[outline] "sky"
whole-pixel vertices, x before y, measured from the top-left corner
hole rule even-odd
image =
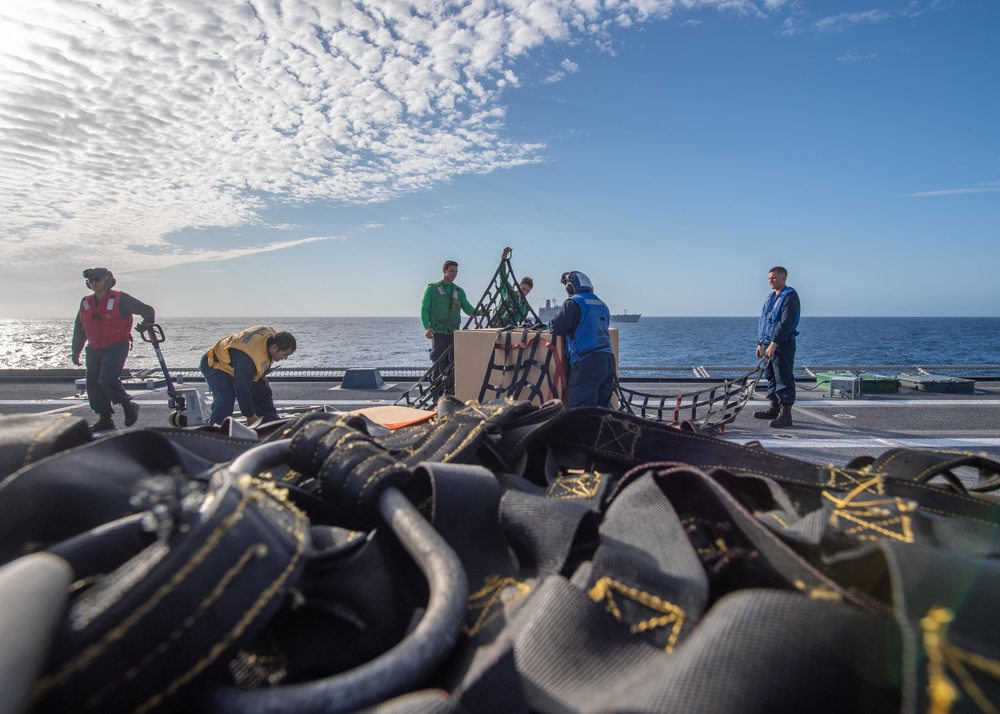
[[[515,275],[534,277],[533,304],[564,298],[558,276],[570,269],[585,271],[610,309],[654,316],[731,316],[759,314],[771,266],[783,264],[808,316],[1000,316],[1000,4],[994,0],[472,0],[465,2],[370,0],[34,0],[0,3],[0,264],[0,319],[73,316],[85,291],[82,269],[107,266],[123,289],[168,317],[417,316],[424,287],[440,278],[444,259],[460,262],[458,281],[475,303],[510,245]]]

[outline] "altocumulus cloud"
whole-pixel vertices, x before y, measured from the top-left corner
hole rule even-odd
[[[0,256],[9,268],[50,256],[73,260],[87,254],[97,240],[122,269],[141,260],[144,265],[209,260],[301,243],[301,239],[227,251],[180,251],[168,237],[185,228],[254,225],[269,202],[304,203],[319,200],[351,204],[384,201],[468,173],[493,171],[543,159],[544,146],[506,139],[502,92],[517,90],[516,60],[544,43],[571,43],[590,36],[600,42],[619,27],[668,17],[675,9],[716,8],[751,15],[778,8],[781,0],[608,0],[549,0],[493,2],[294,0],[34,0],[0,5]]]

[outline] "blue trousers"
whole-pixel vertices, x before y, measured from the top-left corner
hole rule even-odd
[[[793,373],[796,342],[793,338],[779,344],[775,353],[764,369],[763,376],[767,383],[767,398],[771,401],[777,400],[780,404],[789,405],[794,404],[796,396],[796,387]]]
[[[454,344],[454,333],[448,334],[434,333],[433,338],[432,346],[430,350],[430,358],[433,363],[446,353],[449,348],[453,348]],[[454,392],[454,388],[453,381],[449,381],[445,391],[450,394]],[[437,379],[438,375],[438,371],[434,370],[431,375],[431,379]]]
[[[110,417],[113,413],[112,404],[122,404],[131,400],[121,381],[121,374],[131,345],[127,340],[102,349],[94,349],[88,345],[85,350],[86,381],[89,404],[94,411],[102,417]]]
[[[200,369],[213,396],[210,424],[221,424],[225,418],[233,415],[236,396],[233,376],[208,366],[206,354],[202,359]],[[261,424],[280,419],[273,401],[273,393],[269,385],[262,379],[252,383],[251,395],[254,412],[261,418]]]
[[[588,355],[576,363],[570,366],[568,386],[568,404],[570,408],[582,406],[595,406],[610,407],[615,384],[615,359],[612,352],[599,352]]]

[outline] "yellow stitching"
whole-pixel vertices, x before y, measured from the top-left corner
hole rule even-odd
[[[971,698],[982,712],[998,712],[997,708],[986,696],[974,681],[965,665],[967,664],[996,679],[1000,679],[1000,663],[975,653],[960,649],[947,640],[947,631],[950,623],[954,618],[954,611],[944,607],[934,605],[920,621],[923,632],[923,643],[927,658],[928,685],[927,691],[930,702],[929,714],[948,714],[961,697],[959,688],[948,676],[949,668],[959,681],[961,690]]]
[[[864,520],[845,511],[834,511],[834,515],[856,523],[862,528],[845,530],[845,534],[854,535],[860,540],[871,540],[875,537],[862,535],[860,531],[864,529],[871,530],[886,537],[909,543],[914,542],[910,518],[905,516],[883,520],[880,525],[874,522]],[[899,522],[902,533],[892,532],[883,526]]]
[[[567,473],[574,473],[574,476],[559,476],[550,486],[545,496],[555,499],[574,499],[581,498],[588,499],[595,496],[603,480],[602,474],[596,471],[586,472],[571,470]]]
[[[531,587],[525,583],[510,577],[501,578],[496,575],[490,575],[480,590],[470,595],[468,599],[468,612],[479,610],[479,614],[472,625],[463,625],[463,630],[470,636],[474,636],[530,593]]]
[[[614,445],[619,447],[618,454],[630,459],[635,459],[635,450],[642,432],[641,426],[621,420],[611,415],[605,415],[600,418],[597,434],[595,438],[595,447],[599,449],[603,446]],[[631,436],[631,443],[626,445],[625,438]]]
[[[604,601],[605,609],[613,615],[618,622],[623,622],[623,616],[614,598],[615,593],[663,615],[638,622],[630,626],[630,633],[635,634],[661,627],[671,626],[670,633],[665,649],[667,653],[672,652],[684,623],[686,615],[683,609],[654,595],[626,585],[606,576],[599,579],[588,592],[588,596],[596,603]]]
[[[153,696],[135,711],[142,713],[157,707],[167,697],[189,682],[211,664],[237,639],[242,635],[266,605],[283,586],[295,569],[305,550],[307,527],[307,522],[302,512],[288,504],[298,527],[295,532],[296,538],[296,549],[285,569],[259,597],[224,638],[215,644],[206,656],[192,667],[188,672],[175,679],[164,691]]]
[[[38,432],[34,437],[26,450],[23,465],[31,463],[33,456],[33,452],[44,436],[61,425],[71,415],[65,414],[61,414],[55,420],[45,428]]]
[[[857,496],[864,491],[875,492],[870,490],[870,486],[879,485],[881,478],[877,476],[860,484],[854,489],[848,493],[844,499],[839,500],[824,490],[823,495],[833,502],[837,506],[842,508],[848,504]]]
[[[800,579],[795,579],[791,582],[795,588],[811,599],[815,600],[831,602],[843,602],[843,598],[842,594],[832,589],[821,586],[810,588],[805,582]]]
[[[787,523],[774,512],[768,512],[763,515],[768,517],[773,518],[781,527],[786,529],[789,527]]]
[[[386,465],[372,473],[368,479],[365,482],[358,494],[358,501],[360,501],[366,489],[383,474],[395,470],[405,470],[405,465],[392,459],[392,463]],[[393,458],[387,454],[385,454],[389,459]],[[383,456],[380,454],[376,456]]]
[[[842,499],[824,490],[821,495],[835,505],[828,520],[832,526],[837,527],[839,517],[857,524],[862,528],[845,529],[844,534],[856,537],[860,540],[871,540],[876,537],[863,534],[862,530],[869,529],[883,536],[909,543],[914,542],[911,517],[902,514],[914,511],[918,508],[916,503],[898,498],[881,499],[853,502],[856,497],[866,492],[881,495],[884,477],[878,476],[860,484]],[[899,525],[899,532],[889,530],[885,527],[894,523]],[[870,491],[871,486],[878,486],[878,490]],[[877,520],[866,520],[870,518]]]
[[[478,436],[481,431],[485,430],[486,426],[486,422],[478,422],[471,432],[461,441],[457,447],[446,454],[441,459],[442,462],[447,462],[454,457],[456,453]],[[450,438],[443,446],[433,453],[436,455],[448,447]],[[432,457],[425,460],[434,461]]]
[[[258,543],[253,545],[246,550],[233,566],[229,568],[207,597],[200,602],[194,612],[190,615],[152,650],[145,655],[137,664],[126,671],[121,680],[108,684],[102,691],[88,699],[85,706],[89,708],[95,707],[109,694],[115,691],[121,684],[134,679],[158,657],[164,654],[180,639],[185,630],[189,630],[204,613],[212,605],[225,593],[226,588],[245,568],[247,563],[253,558],[264,557],[267,553],[267,546]]]
[[[37,686],[37,691],[42,692],[55,684],[62,684],[73,674],[90,666],[97,657],[101,656],[110,644],[122,638],[129,629],[145,616],[194,570],[201,564],[222,539],[225,534],[234,527],[241,518],[248,503],[248,495],[244,492],[241,500],[232,513],[227,516],[206,539],[204,543],[166,583],[160,586],[146,602],[136,608],[118,625],[103,635],[99,641],[89,646],[75,658],[66,663],[59,671],[40,680]]]

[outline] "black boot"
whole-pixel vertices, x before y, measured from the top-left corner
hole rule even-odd
[[[130,427],[137,422],[139,410],[139,405],[132,400],[131,400],[122,404],[123,411],[125,416],[124,422],[126,427]]]
[[[769,408],[765,410],[760,410],[753,413],[754,418],[773,420],[779,416],[780,406],[779,402],[775,399],[771,399]]]
[[[96,433],[104,431],[113,430],[116,428],[113,421],[112,417],[109,413],[108,415],[99,415],[99,419],[90,428],[92,433]]]
[[[791,405],[782,404],[780,406],[780,410],[776,418],[770,421],[770,427],[775,428],[780,428],[790,426],[792,426]]]

